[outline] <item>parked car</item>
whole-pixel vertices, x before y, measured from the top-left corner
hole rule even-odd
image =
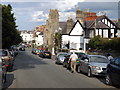
[[[19,47],[20,52],[21,51],[25,51],[25,47],[26,46],[22,45],[20,46]]]
[[[61,52],[59,54],[58,52],[55,63],[58,64],[63,64],[64,60],[65,60],[65,56],[69,55],[67,54],[69,53]]]
[[[36,49],[32,49],[31,53],[34,54],[36,53]]]
[[[88,55],[87,57],[81,60],[80,61],[78,68],[78,72],[82,72],[87,73],[87,76],[90,77],[94,75],[98,75],[105,76],[106,67],[107,67],[109,61],[105,56],[99,55]]]
[[[6,81],[6,73],[7,75],[6,69],[6,65],[7,65],[5,61],[1,59],[1,56],[0,59],[0,70],[1,68],[0,72],[1,70],[0,74],[3,74],[1,75],[2,77],[2,81],[1,79],[2,82],[0,83],[4,84]]]
[[[51,52],[47,51],[44,51],[40,52],[39,56],[43,58],[51,58],[52,56]]]
[[[86,54],[81,52],[75,52],[76,55],[77,53],[78,59],[76,61],[76,70],[78,70],[78,66],[81,59],[86,56]],[[66,67],[69,71],[71,69],[70,66],[71,63],[68,63],[68,61],[70,57],[70,55],[73,53],[69,53],[66,57],[65,55],[65,59],[63,63],[63,67]]]
[[[31,52],[36,55],[39,55],[40,54],[40,50],[38,49],[32,49],[32,51]]]
[[[3,87],[6,81],[6,65],[5,67],[6,64],[1,58],[0,56],[0,90],[1,90],[5,87]]]
[[[7,71],[12,71],[13,66],[14,62],[14,58],[11,54],[7,49],[0,49],[0,54],[1,58],[6,64]]]
[[[106,79],[106,84],[111,85],[120,85],[120,57],[117,57],[112,60],[110,62],[107,66],[106,72],[106,76],[105,81]]]

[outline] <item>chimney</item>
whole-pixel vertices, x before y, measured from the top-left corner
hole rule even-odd
[[[86,7],[85,12],[90,12],[88,7],[87,9]]]

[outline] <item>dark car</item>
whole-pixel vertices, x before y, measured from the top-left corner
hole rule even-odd
[[[19,48],[20,51],[25,51],[25,46],[23,45],[22,44]]]
[[[117,57],[111,60],[110,61],[110,62],[107,66],[106,73],[106,77],[105,81],[106,79],[106,84],[111,85],[120,85],[120,57]]]
[[[43,58],[51,58],[52,55],[51,52],[47,51],[44,51],[40,52],[39,56]]]
[[[86,56],[86,54],[81,52],[75,52],[76,55],[77,53],[78,59],[76,61],[76,70],[78,70],[78,66],[81,59]],[[66,67],[69,71],[71,68],[70,67],[70,63],[68,63],[68,61],[70,57],[70,55],[73,53],[69,53],[67,56],[66,55],[63,63],[63,67]]]
[[[38,49],[32,49],[32,53],[36,55],[39,55],[40,54],[40,50]]]
[[[34,54],[36,53],[36,49],[32,49],[31,53]]]

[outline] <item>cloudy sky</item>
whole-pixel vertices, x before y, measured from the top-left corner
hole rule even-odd
[[[105,0],[3,0],[2,3],[3,4],[11,4],[13,8],[13,11],[17,20],[16,21],[19,30],[32,30],[38,25],[43,25],[45,24],[47,19],[48,19],[49,10],[52,9],[58,9],[60,16],[60,21],[66,21],[70,15],[71,16],[75,19],[75,13],[78,8],[79,8],[84,11],[87,8],[89,8],[91,12],[96,12],[98,16],[99,15],[103,14],[99,12],[107,13],[106,14],[109,18],[113,20],[117,20],[118,18],[118,4],[119,0],[106,0],[106,3]]]

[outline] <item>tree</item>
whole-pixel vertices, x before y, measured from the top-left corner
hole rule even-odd
[[[55,46],[55,50],[57,50],[61,48],[61,46],[62,38],[60,32],[56,32],[58,33],[55,33],[55,37],[54,38],[55,42],[53,43],[55,43],[54,48]]]
[[[20,44],[19,43],[23,40],[22,39],[20,35],[18,30],[16,29],[17,27],[15,20],[16,20],[14,16],[14,13],[12,13],[12,8],[10,4],[6,5],[2,5],[2,48],[8,48],[12,45]]]
[[[102,43],[102,40],[100,36],[96,36],[90,40],[88,44],[88,47],[92,49],[99,49],[102,45],[101,41]]]

